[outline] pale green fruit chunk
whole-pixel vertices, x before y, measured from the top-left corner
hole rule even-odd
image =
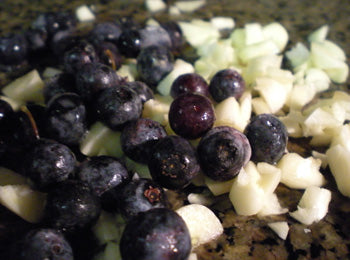
[[[24,176],[17,173],[9,169],[2,167],[0,167],[0,186],[13,185],[28,184],[27,180]]]
[[[282,221],[278,222],[272,222],[267,224],[281,239],[286,240],[287,236],[288,236],[289,228],[288,223],[285,221]]]

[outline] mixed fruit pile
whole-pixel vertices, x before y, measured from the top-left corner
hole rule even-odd
[[[216,17],[211,19],[160,23],[152,19],[140,24],[130,19],[108,22],[95,21],[92,13],[85,7],[75,14],[67,12],[49,12],[39,15],[26,32],[0,36],[0,68],[10,73],[25,67],[31,70],[2,88],[0,103],[0,203],[33,225],[28,233],[20,234],[6,252],[9,259],[178,259],[196,259],[195,248],[217,238],[224,232],[220,220],[210,208],[211,197],[227,194],[237,214],[265,216],[288,213],[280,204],[274,189],[281,183],[292,189],[306,189],[297,210],[288,214],[305,225],[320,221],[327,213],[332,192],[322,187],[327,182],[319,168],[329,166],[341,193],[350,197],[350,137],[350,95],[336,90],[331,96],[312,102],[333,83],[340,84],[346,81],[349,70],[343,50],[327,38],[328,27],[324,26],[309,35],[310,48],[301,42],[285,52],[289,34],[282,25],[276,22],[266,25],[251,23],[241,28],[234,28],[234,19],[226,17]],[[316,149],[308,159],[287,150],[288,138],[312,137],[310,143]],[[268,224],[284,240],[288,234],[287,221]],[[179,206],[169,197],[184,189],[188,196]],[[94,247],[87,249],[80,248],[86,236],[92,237]],[[192,191],[204,188],[211,193],[200,194]],[[316,152],[317,147],[326,147],[325,153]],[[80,30],[82,23],[88,23],[87,29]],[[190,51],[196,58],[186,56]]]

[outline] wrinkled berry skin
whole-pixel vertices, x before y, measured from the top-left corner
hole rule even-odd
[[[200,137],[210,129],[211,129],[214,123],[215,119],[215,115],[213,106],[210,100],[204,96],[192,93],[186,93],[181,95],[174,99],[170,106],[169,113],[169,122],[172,129],[175,133],[183,137],[190,139],[195,139]]]
[[[25,175],[29,177],[34,183],[34,184],[38,189],[45,190],[49,189],[52,186],[67,179],[74,172],[76,164],[76,159],[74,154],[67,146],[52,140],[46,139],[39,139],[26,154],[24,162],[24,171]]]
[[[120,85],[121,86],[111,87],[106,89],[101,92],[95,102],[95,109],[97,116],[97,120],[99,120],[113,130],[120,130],[127,122],[138,119],[141,115],[142,109],[142,103],[140,98],[135,91],[126,86]]]
[[[74,93],[64,93],[54,96],[48,103],[46,109],[46,132],[49,137],[59,142],[69,146],[78,145],[87,132],[86,109],[84,104],[80,96]]]
[[[143,81],[152,88],[156,86],[161,79],[173,69],[173,60],[174,60],[173,56],[168,48],[161,46],[150,46],[141,50],[140,54],[137,57],[137,70],[140,77],[142,81]]]
[[[283,155],[285,151],[288,139],[288,134],[286,128],[282,122],[275,116],[271,114],[260,114],[252,119],[250,123],[247,126],[244,132],[248,139],[251,145],[252,151],[252,161],[256,162],[266,162],[272,164],[276,163]]]
[[[120,250],[123,260],[186,260],[190,254],[191,248],[191,242],[189,232],[185,223],[181,217],[175,212],[166,208],[156,208],[139,214],[128,222],[122,236],[120,246]]]
[[[123,129],[120,138],[123,152],[129,157],[135,161],[142,163],[147,163],[151,152],[153,147],[158,141],[160,139],[168,135],[167,134],[163,126],[159,122],[144,118],[138,118],[140,119],[131,122],[126,125]]]
[[[112,68],[106,65],[99,63],[92,63],[86,65],[80,69],[76,75],[76,85],[77,91],[82,98],[86,101],[90,101],[96,98],[96,94],[107,88],[113,87],[121,84],[121,79]]]
[[[186,187],[194,177],[196,177],[200,169],[195,150],[188,140],[179,136],[167,136],[158,141],[154,147],[149,160],[148,165],[152,179],[164,187],[170,189],[180,189]]]
[[[229,97],[233,97],[238,100],[242,95],[245,89],[245,82],[241,75],[236,71],[232,69],[223,69],[225,70],[218,71],[213,77],[210,82],[209,87],[209,91],[211,95],[216,102],[220,102]]]
[[[44,222],[49,226],[69,233],[72,232],[76,232],[92,226],[98,218],[101,212],[101,203],[98,197],[87,185],[80,181],[72,180],[67,180],[56,185],[48,192],[46,205],[44,211]]]
[[[201,168],[204,174],[213,179],[219,181],[226,181],[234,178],[249,160],[251,156],[251,148],[248,140],[245,135],[232,127],[224,126],[220,126],[212,129],[205,134],[200,141],[197,150]]]
[[[144,212],[153,208],[163,208],[168,206],[168,201],[165,193],[162,187],[150,179],[141,178],[132,181],[122,187],[119,193],[118,200],[118,210],[127,220],[141,212]]]
[[[77,178],[84,182],[99,196],[100,196],[107,191],[113,188],[123,184],[129,180],[130,178],[128,171],[122,162],[118,159],[114,157],[108,156],[95,156],[88,158],[80,164],[76,174]]]
[[[45,259],[56,260],[74,260],[73,254],[72,247],[61,232],[54,229],[41,229],[35,229],[28,232],[16,245],[14,252],[16,260],[41,260]]]

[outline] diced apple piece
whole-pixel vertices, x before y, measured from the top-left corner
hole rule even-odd
[[[245,32],[245,36],[246,34],[245,41],[245,45],[249,45],[261,42],[265,39],[264,38],[261,24],[257,23],[248,23],[244,25]]]
[[[271,40],[266,40],[261,42],[249,45],[242,48],[238,54],[238,55],[240,59],[243,64],[246,64],[251,60],[258,57],[268,55],[274,54],[278,54],[279,53],[279,49],[277,45]]]
[[[137,74],[136,62],[135,60],[135,63],[122,64],[120,68],[118,69],[117,74],[122,77],[124,77],[128,79],[128,81],[133,81],[137,78],[138,72]]]
[[[219,30],[230,30],[234,28],[235,24],[234,18],[230,17],[217,16],[212,18],[211,17],[210,21],[213,26]]]
[[[28,183],[26,177],[15,172],[9,169],[2,167],[0,167],[0,186],[11,185],[27,184]]]
[[[279,118],[285,126],[287,130],[289,136],[297,138],[302,137],[303,137],[303,131],[301,125],[304,121],[305,118],[299,110],[292,109],[286,116],[280,117]]]
[[[127,157],[124,157],[125,161],[125,162],[127,169],[131,170],[139,174],[140,177],[145,178],[151,178],[151,177],[148,166],[146,164],[142,164],[134,161]]]
[[[231,180],[223,182],[212,180],[211,178],[207,177],[205,177],[205,183],[214,196],[218,196],[230,192],[233,182],[233,180]]]
[[[147,100],[144,104],[143,113],[142,112],[142,117],[147,118],[160,122],[160,123],[166,125],[163,123],[167,122],[168,113],[169,111],[172,100],[171,96],[163,96],[155,94],[154,99]]]
[[[180,27],[182,30],[184,37],[191,46],[197,47],[203,44],[212,39],[218,39],[220,38],[220,34],[218,30],[218,29],[211,25],[211,23],[202,21],[202,23],[197,23],[196,25],[195,21],[191,21],[193,22],[180,22],[178,23]]]
[[[167,6],[165,2],[161,0],[145,0],[145,5],[148,11],[152,13],[160,12],[161,11],[165,10]]]
[[[350,159],[349,161],[350,155],[350,151],[343,145],[338,144],[329,148],[326,153],[330,169],[335,179],[338,188],[341,193],[345,196],[350,197]]]
[[[329,76],[332,81],[339,84],[344,83],[345,83],[348,77],[349,73],[349,66],[344,62],[340,64],[340,67],[334,68],[325,69],[325,71]]]
[[[237,28],[231,33],[230,38],[232,45],[236,48],[240,49],[244,47],[246,42],[245,37],[246,39],[246,33],[244,29],[242,28]]]
[[[287,102],[286,102],[288,106],[292,109],[297,110],[301,110],[301,108],[311,101],[315,96],[317,92],[317,90],[314,84],[295,84],[292,89],[288,98]]]
[[[268,193],[270,194],[265,194],[265,198],[263,206],[257,214],[260,216],[279,215],[288,212],[288,209],[284,208],[282,208],[278,200],[278,198],[276,194],[274,193]]]
[[[281,24],[277,22],[274,22],[267,25],[266,25],[262,28],[262,32],[265,40],[269,39],[270,40],[274,41],[275,43],[278,47],[280,52],[282,52],[286,46],[288,42],[289,38],[288,32],[287,31]]]
[[[192,252],[191,252],[189,256],[188,260],[198,260],[197,254]]]
[[[15,100],[6,96],[0,96],[0,99],[5,101],[9,103],[14,111],[18,111],[21,107],[25,105],[25,102],[23,101]]]
[[[3,88],[2,91],[7,97],[20,101],[25,102],[29,102],[44,103],[43,89],[45,85],[39,74],[37,70],[33,70],[15,80]]]
[[[316,159],[322,160],[321,161],[321,168],[325,169],[328,165],[328,159],[326,154],[325,153],[321,153],[316,151],[312,151],[312,156]]]
[[[63,71],[60,69],[52,67],[48,67],[43,71],[42,76],[45,79],[52,78],[52,77],[62,73]]]
[[[348,150],[350,151],[350,126],[349,124],[345,124],[340,127],[338,132],[333,136],[332,141],[330,146],[342,145],[343,146]]]
[[[324,25],[322,26],[313,32],[308,36],[308,41],[311,42],[321,42],[325,41],[329,30],[329,26],[328,25]]]
[[[77,6],[76,13],[75,11],[76,16],[80,23],[81,22],[90,22],[95,20],[96,18],[94,14],[91,10],[87,5],[82,5],[78,7]]]
[[[223,232],[223,228],[221,223],[217,216],[208,208],[202,205],[196,204],[191,204],[182,207],[177,210],[176,211],[184,220],[189,230],[192,244],[192,248],[195,248],[202,244],[207,243],[215,239],[220,236]]]
[[[122,260],[122,257],[121,257],[119,244],[116,242],[108,242],[105,248],[104,252],[104,256],[103,260]]]
[[[88,156],[105,155],[109,155],[117,157],[121,157],[123,154],[121,147],[120,140],[120,136],[121,132],[112,130],[107,127],[100,122],[96,122],[96,123],[92,125],[88,133],[80,145],[80,150],[83,154]]]
[[[328,211],[328,206],[330,202],[331,198],[331,192],[326,189],[314,186],[309,186],[305,191],[298,205],[297,211],[289,213],[291,216],[300,222],[306,225],[310,225],[315,222],[317,222],[324,218]]]
[[[107,242],[114,241],[119,241],[122,231],[121,229],[117,227],[117,225],[114,214],[103,211],[102,212],[96,224],[92,227],[92,231],[93,231],[100,244],[106,244]]]
[[[324,177],[319,171],[321,160],[316,159],[312,157],[304,158],[296,153],[286,153],[280,160],[276,166],[281,169],[282,174],[280,182],[291,188],[298,189],[304,189],[310,186],[323,186],[326,182]]]
[[[187,1],[181,0],[179,0],[174,3],[174,4],[181,12],[188,13],[192,12],[202,7],[206,2],[206,0],[191,0]]]
[[[305,83],[308,85],[312,85],[318,93],[319,92],[320,92],[328,89],[330,84],[330,79],[328,75],[323,70],[315,68],[311,68],[306,71],[305,79]]]
[[[274,222],[266,224],[281,238],[281,239],[286,240],[287,236],[288,236],[289,228],[288,223],[285,221],[281,221],[279,222]]]
[[[268,113],[272,113],[270,108],[267,104],[265,100],[261,97],[257,97],[252,99],[252,107],[255,114],[260,115],[258,114]]]
[[[213,195],[208,191],[207,192],[199,193],[190,193],[187,197],[188,202],[191,204],[197,204],[202,205],[208,207],[214,203]]]
[[[242,119],[241,113],[240,106],[236,99],[233,97],[229,97],[224,100],[215,106],[215,113],[216,117],[215,126],[227,125],[233,127],[242,132],[243,132],[244,129],[248,122]]]
[[[261,162],[256,165],[257,169],[260,174],[259,186],[263,189],[266,194],[271,194],[274,192],[278,185],[281,179],[281,170],[275,166],[264,162]]]
[[[170,94],[170,92],[171,86],[174,80],[179,76],[183,74],[190,73],[194,72],[194,68],[191,64],[180,59],[177,59],[174,64],[174,66],[173,70],[162,79],[159,83],[157,87],[158,92],[162,95],[166,96]]]
[[[46,194],[38,191],[32,190],[29,185],[25,184],[18,185],[12,185],[0,186],[0,204],[1,204],[25,220],[32,223],[37,223],[41,220],[43,215],[46,198]]]
[[[310,56],[310,52],[308,48],[302,43],[298,42],[292,49],[286,52],[286,56],[289,61],[294,68],[300,66],[300,65],[305,63],[309,58]]]

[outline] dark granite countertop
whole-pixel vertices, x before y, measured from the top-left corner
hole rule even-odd
[[[331,182],[327,187],[332,190],[333,199],[330,205],[330,212],[324,220],[310,226],[304,226],[285,215],[263,218],[237,216],[224,198],[215,208],[223,223],[226,233],[217,241],[201,247],[197,251],[201,260],[206,259],[302,259],[350,259],[350,199],[342,197]],[[192,14],[180,15],[176,19],[190,19],[194,17],[207,18],[219,15],[230,16],[234,18],[238,27],[250,22],[268,23],[276,20],[283,24],[288,30],[292,44],[298,41],[305,41],[308,34],[322,25],[326,24],[330,26],[329,38],[339,44],[346,52],[350,64],[350,0],[216,0],[207,0],[206,6]],[[42,12],[50,10],[73,10],[81,4],[94,4],[98,20],[110,20],[131,14],[137,21],[152,16],[146,11],[142,0],[104,0],[96,1],[86,0],[82,1],[60,0],[0,0],[0,34],[14,30],[18,31],[27,28],[32,20]],[[301,196],[302,191],[290,190],[283,186],[279,186],[277,193],[283,204],[291,210],[295,208]],[[289,238],[285,241],[280,239],[267,227],[266,222],[273,221],[287,221],[290,226]],[[1,232],[7,228],[6,219],[10,214],[1,209],[0,214],[0,240],[3,239]],[[156,19],[163,20],[169,19],[168,13],[158,13],[153,15]],[[289,146],[290,151],[295,150],[294,146]],[[350,85],[349,79],[346,85]]]

